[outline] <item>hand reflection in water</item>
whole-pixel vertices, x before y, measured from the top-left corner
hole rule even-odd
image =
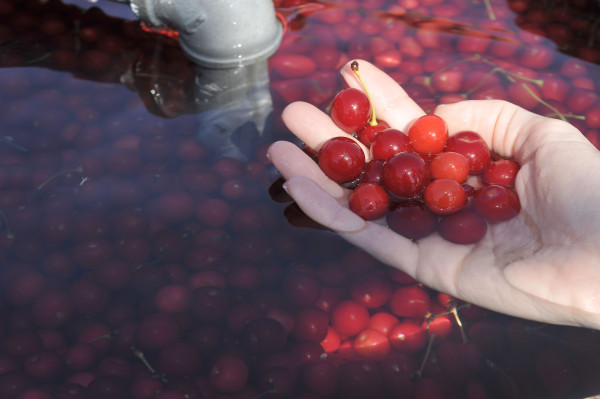
[[[600,198],[600,153],[576,128],[565,122],[536,115],[508,102],[497,100],[479,100],[440,106],[433,112],[446,120],[451,135],[464,130],[476,131],[483,136],[492,150],[501,156],[513,158],[521,165],[515,185],[522,207],[520,215],[506,222],[490,225],[486,236],[478,243],[471,245],[457,245],[444,240],[437,233],[415,242],[406,239],[385,226],[383,221],[366,222],[347,208],[348,191],[326,177],[315,162],[293,143],[282,141],[272,144],[269,150],[270,158],[286,180],[285,189],[309,217],[332,230],[385,263],[402,270],[426,285],[466,301],[498,312],[544,322],[600,328],[600,207],[596,204]],[[362,76],[370,92],[378,116],[392,127],[406,132],[410,122],[425,113],[393,79],[366,61],[359,61]],[[328,116],[310,104],[298,102],[288,106],[283,113],[284,122],[300,140],[317,151],[329,138],[347,134],[337,128]],[[349,86],[361,89],[361,85],[347,63],[341,72]]]

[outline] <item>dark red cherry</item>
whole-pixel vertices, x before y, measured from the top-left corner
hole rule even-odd
[[[374,138],[382,131],[390,127],[388,123],[384,121],[379,120],[377,124],[374,125],[368,124],[362,129],[357,133],[357,137],[361,143],[363,143],[366,147],[370,147],[373,142]]]
[[[519,165],[514,161],[507,159],[501,159],[490,163],[483,173],[482,178],[485,183],[490,184],[495,184],[510,187],[514,187],[516,175],[519,169]]]
[[[487,231],[487,224],[483,218],[476,213],[465,209],[443,217],[440,221],[438,230],[441,236],[448,241],[459,244],[472,244],[481,240],[485,235]]]
[[[365,167],[366,161],[364,153],[360,147],[355,141],[348,137],[334,137],[324,144],[319,152],[318,163],[323,172],[331,179],[340,184],[352,181],[359,177]]]
[[[350,195],[349,200],[349,208],[355,213],[366,220],[370,220],[377,219],[385,215],[390,205],[390,198],[385,189],[380,185],[373,183],[362,183],[355,188]]]
[[[494,222],[499,222],[507,220],[517,215],[521,207],[517,194],[510,188],[498,185],[489,185],[476,190],[473,196],[473,204],[476,211],[487,220]]]
[[[382,184],[382,179],[383,167],[384,161],[380,159],[374,159],[366,163],[364,170],[360,177],[360,183],[371,183]]]
[[[394,204],[386,217],[388,226],[394,231],[399,234],[410,239],[416,240],[427,236],[435,231],[437,226],[437,218],[423,203],[416,201],[408,201]]]
[[[396,129],[389,128],[382,131],[374,138],[370,148],[372,159],[388,160],[395,155],[402,152],[411,152],[412,150],[409,137],[402,132]]]
[[[470,131],[464,131],[458,133],[452,137],[448,138],[445,151],[450,152],[450,151],[459,153],[466,157],[469,162],[470,172],[472,174],[479,174],[483,172],[491,161],[491,152],[486,142],[478,133]]]
[[[383,183],[390,193],[399,198],[412,198],[422,193],[430,178],[430,173],[425,163],[419,156],[407,152],[403,152],[394,156],[385,163],[383,169]]]

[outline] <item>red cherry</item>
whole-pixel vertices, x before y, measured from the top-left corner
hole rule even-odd
[[[517,194],[509,188],[498,185],[489,185],[476,190],[473,196],[473,204],[476,211],[487,220],[494,222],[499,222],[507,220],[517,215],[520,210],[520,203]]]
[[[305,341],[322,342],[326,337],[328,332],[329,316],[323,311],[315,307],[305,307],[298,311],[295,316],[295,324],[293,332],[294,337],[300,340]]]
[[[330,358],[323,358],[307,364],[302,371],[302,379],[307,390],[312,393],[326,397],[332,397],[336,392],[338,385],[338,367],[335,361]]]
[[[382,179],[383,167],[384,161],[380,159],[374,159],[366,163],[363,172],[360,177],[360,183],[369,183],[382,184]]]
[[[338,385],[339,389],[337,397],[348,399],[379,398],[385,397],[384,392],[384,386],[381,374],[377,363],[369,360],[355,360],[342,364],[339,369]]]
[[[357,335],[354,341],[354,348],[358,355],[364,358],[372,360],[380,360],[386,357],[390,350],[390,342],[387,336],[376,330],[367,328]]]
[[[317,69],[317,65],[313,59],[303,55],[295,54],[277,54],[270,58],[270,65],[277,73],[285,78],[296,78],[309,75]]]
[[[392,313],[400,317],[423,317],[429,310],[430,300],[428,294],[422,286],[418,285],[398,287],[392,294],[389,304]]]
[[[416,120],[410,127],[408,133],[412,147],[416,152],[424,154],[435,154],[444,150],[448,136],[448,128],[445,121],[437,115],[424,115]]]
[[[392,347],[402,352],[409,353],[416,352],[424,348],[427,340],[426,332],[420,323],[409,319],[405,319],[390,330],[389,339]]]
[[[246,386],[249,372],[248,367],[245,362],[238,357],[231,355],[223,355],[215,360],[209,373],[209,381],[211,386],[218,391],[227,394],[232,394],[240,391]]]
[[[320,343],[323,349],[327,353],[332,353],[338,350],[340,346],[341,340],[339,335],[337,331],[333,327],[329,326],[326,337]]]
[[[384,311],[375,314],[372,316],[369,322],[368,328],[378,331],[384,335],[388,336],[393,327],[400,323],[400,320],[394,315],[390,313]]]
[[[337,304],[332,313],[331,320],[331,324],[338,333],[350,336],[354,336],[367,327],[369,322],[370,317],[366,307],[352,300],[344,300]]]
[[[264,317],[253,320],[245,324],[241,332],[242,341],[246,346],[250,350],[260,354],[271,354],[282,350],[285,346],[287,342],[287,334],[284,327],[277,321],[273,319]]]
[[[472,244],[481,240],[485,235],[487,231],[487,224],[483,218],[477,214],[469,210],[462,210],[452,214],[444,216],[440,221],[438,229],[441,236],[448,241],[459,244]]]
[[[357,276],[350,289],[352,299],[368,308],[377,308],[386,304],[391,296],[392,289],[390,284],[381,275],[368,272],[367,274]]]
[[[364,92],[354,88],[348,88],[338,92],[332,103],[331,110],[331,117],[334,122],[339,128],[348,133],[353,133],[358,131],[366,126],[371,116],[371,106],[368,98]]]
[[[341,184],[355,180],[362,172],[366,163],[364,152],[355,141],[347,137],[336,137],[329,140],[324,144],[319,152],[318,161],[319,166],[328,177],[334,181]]]
[[[431,182],[426,188],[423,194],[424,202],[432,212],[441,215],[449,214],[457,211],[463,207],[466,202],[466,197],[464,188],[455,180],[451,179],[438,179]]]
[[[519,165],[514,161],[507,159],[502,159],[491,162],[484,172],[483,171],[482,180],[487,184],[494,184],[509,187],[514,187],[516,175],[519,169]]]
[[[461,154],[454,152],[444,152],[435,156],[430,163],[430,170],[433,179],[441,179],[446,178],[455,180],[459,183],[463,183],[469,175],[469,164],[467,158]]]
[[[383,183],[390,193],[399,198],[414,198],[422,192],[429,181],[430,174],[428,169],[423,160],[418,156],[412,153],[404,152],[394,156],[385,163],[383,169]]]
[[[466,157],[469,162],[470,174],[479,174],[483,172],[490,162],[491,158],[491,152],[486,142],[480,135],[475,132],[469,131],[464,131],[456,134],[452,137],[448,138],[445,151],[450,152],[456,152],[461,154]]]
[[[392,128],[388,128],[378,133],[373,140],[370,149],[372,159],[388,160],[396,154],[404,152],[412,152],[409,137],[401,131]]]
[[[535,45],[533,46],[528,46],[523,49],[519,58],[519,64],[526,67],[538,69],[544,69],[548,67],[552,63],[553,59],[554,51],[550,47],[544,46],[539,46]]]
[[[390,198],[385,189],[380,185],[373,183],[361,183],[351,192],[349,199],[349,208],[355,213],[365,220],[373,220],[383,217],[386,213],[390,204]]]
[[[415,201],[404,201],[396,204],[391,208],[386,217],[388,226],[395,232],[410,239],[415,240],[426,237],[435,231],[437,226],[437,217],[426,207],[421,202]]]
[[[426,329],[428,334],[435,334],[439,338],[444,339],[448,337],[452,331],[453,327],[453,323],[451,317],[446,314],[433,316],[430,320],[425,320],[422,324],[423,328]]]
[[[382,131],[386,129],[391,128],[386,121],[379,120],[377,124],[375,125],[368,124],[356,134],[359,141],[365,145],[366,147],[370,147],[373,142],[374,138]]]

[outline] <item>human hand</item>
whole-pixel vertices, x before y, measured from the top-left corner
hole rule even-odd
[[[285,189],[308,216],[384,262],[405,272],[425,285],[471,303],[499,312],[542,322],[600,328],[600,207],[596,204],[600,196],[600,152],[573,126],[563,121],[542,117],[502,100],[479,100],[439,106],[434,112],[447,122],[450,135],[467,130],[477,131],[484,138],[492,150],[501,156],[512,158],[521,165],[515,185],[521,204],[519,216],[504,222],[490,225],[484,238],[475,244],[461,245],[450,243],[436,233],[414,242],[387,228],[384,220],[365,221],[348,209],[349,190],[344,189],[324,175],[316,163],[294,144],[283,141],[273,143],[268,152],[271,160],[286,180]],[[393,79],[366,61],[359,61],[361,75],[369,89],[377,115],[392,127],[406,132],[412,121],[425,113]],[[298,102],[290,105],[283,112],[283,121],[300,140],[317,152],[328,139],[337,136],[350,136],[338,128],[327,115],[310,104]],[[350,87],[363,88],[347,63],[341,72]],[[361,144],[368,160],[370,152]]]

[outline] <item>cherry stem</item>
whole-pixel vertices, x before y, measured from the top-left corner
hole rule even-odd
[[[447,70],[455,66],[465,62],[470,62],[480,60],[483,58],[480,54],[474,54],[472,57],[459,59],[441,68],[432,74],[435,75],[442,72]]]
[[[2,136],[4,137],[0,138],[0,142],[4,142],[13,147],[19,150],[24,152],[28,152],[28,149],[15,142],[13,137],[11,136]]]
[[[482,359],[484,363],[489,369],[499,373],[501,375],[507,380],[509,385],[512,392],[511,398],[517,398],[519,397],[518,393],[519,391],[512,377],[504,370],[497,365],[492,361],[487,358]]]
[[[530,95],[541,104],[545,106],[551,110],[557,115],[560,120],[566,121],[566,119],[564,115],[554,107],[545,101],[543,100],[532,91],[526,84],[522,82],[521,84]]]
[[[484,3],[488,17],[491,20],[496,20],[496,17],[492,7],[491,4],[490,0],[484,0]]]
[[[168,379],[163,375],[159,374],[150,364],[142,351],[134,347],[131,348],[134,354],[145,366],[151,373],[154,377],[159,378],[162,382],[167,383],[168,383]]]
[[[81,27],[81,23],[78,19],[74,21],[75,45],[75,51],[78,52],[82,49],[80,36]]]
[[[455,319],[460,331],[463,343],[467,343],[469,342],[467,337],[465,333],[463,325],[458,314],[457,306],[453,305],[451,309],[451,313],[452,313]]]
[[[429,358],[431,354],[432,346],[433,348],[433,343],[437,336],[436,334],[430,334],[429,337],[427,347],[423,359],[419,368],[416,372],[417,377],[421,377],[424,369]]]
[[[502,69],[498,67],[494,67],[485,77],[480,80],[480,82],[471,89],[465,93],[464,92],[463,97],[467,98],[477,90],[483,86],[491,77],[491,76],[500,71]]]
[[[369,123],[372,126],[377,126],[378,124],[376,118],[376,114],[372,99],[364,81],[360,75],[359,70],[359,65],[357,61],[353,61],[351,64],[351,68],[354,73],[357,77],[361,83],[364,89],[366,95],[369,100],[371,107],[372,112],[371,119]]]
[[[101,340],[106,339],[111,339],[113,338],[112,334],[106,334],[97,337],[91,340],[89,343],[92,344]]]
[[[36,189],[38,191],[43,189],[49,182],[58,177],[62,175],[74,172],[79,173],[83,173],[83,168],[82,166],[78,166],[78,167],[60,172],[57,173],[49,178],[39,185]]]
[[[11,239],[15,238],[14,237],[14,235],[11,230],[9,225],[8,220],[5,214],[1,209],[0,212],[0,218],[3,225],[5,226],[6,230],[6,238]],[[1,228],[1,224],[0,226]]]
[[[583,115],[574,114],[570,113],[566,113],[568,114],[561,114],[566,118],[580,120],[584,121],[587,118]],[[545,116],[555,118],[560,117],[559,114],[553,112],[553,113],[548,114]]]
[[[42,54],[42,55],[32,59],[25,62],[25,65],[31,65],[39,62],[49,58],[52,54],[51,52],[49,52]]]

